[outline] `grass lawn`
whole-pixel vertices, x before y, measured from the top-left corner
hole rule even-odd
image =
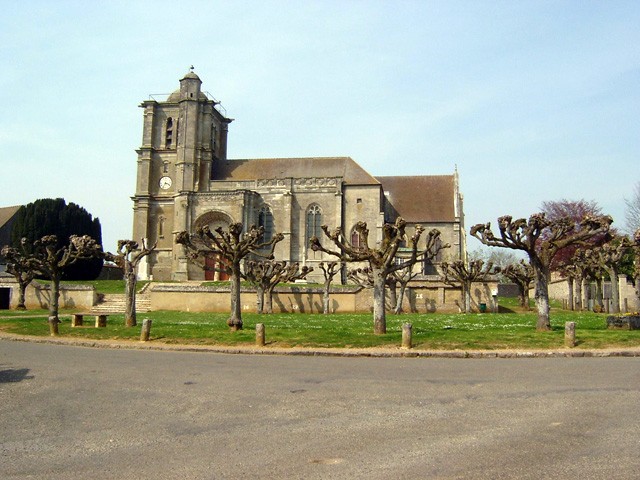
[[[61,336],[88,339],[139,339],[141,322],[145,318],[152,318],[151,341],[206,345],[253,345],[255,341],[255,324],[265,323],[267,345],[274,347],[375,347],[400,346],[402,323],[413,324],[413,344],[416,349],[448,350],[453,349],[545,349],[562,348],[564,343],[564,324],[568,321],[576,321],[577,348],[589,349],[613,347],[640,347],[640,331],[606,330],[606,315],[589,312],[569,312],[552,308],[551,319],[553,330],[549,332],[535,332],[536,314],[532,312],[518,312],[516,305],[501,301],[501,313],[447,314],[443,313],[387,315],[387,335],[373,335],[372,314],[283,314],[261,315],[249,313],[243,314],[244,330],[231,334],[226,324],[227,314],[158,311],[138,314],[139,327],[125,328],[123,315],[111,315],[106,328],[94,329],[90,318],[87,326],[71,328],[69,311],[61,311],[63,321],[59,328]],[[47,312],[42,310],[25,312],[5,311],[0,314],[0,330],[12,333],[48,337]]]

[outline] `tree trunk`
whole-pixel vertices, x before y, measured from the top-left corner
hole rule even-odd
[[[266,292],[266,313],[268,314],[272,314],[273,312],[273,306],[272,308],[273,302],[273,294],[275,286],[275,284],[272,288],[268,288]]]
[[[464,305],[464,313],[470,313],[471,311],[471,282],[462,282],[461,285],[463,289]]]
[[[587,278],[583,278],[583,296],[584,300],[582,305],[582,309],[584,310],[588,310],[589,308],[589,303],[591,292],[590,284]]]
[[[583,292],[582,288],[583,282],[583,278],[579,277],[576,282],[575,285],[575,309],[580,312],[583,308],[582,303],[582,298]]]
[[[227,324],[230,328],[232,332],[242,330],[243,326],[241,315],[240,283],[241,277],[239,265],[234,264],[231,269],[230,282],[230,305],[231,311],[229,319],[227,320]]]
[[[525,288],[523,284],[519,283],[517,283],[518,291],[518,298],[520,307],[524,309],[525,307]]]
[[[51,289],[49,307],[49,315],[48,320],[50,332],[50,336],[57,336],[59,332],[58,329],[58,325],[60,322],[58,314],[59,308],[60,284],[60,280],[59,275],[55,274],[51,276],[51,283],[50,285]]]
[[[551,331],[549,309],[548,281],[549,277],[548,269],[537,259],[531,259],[531,263],[534,269],[535,275],[535,298],[538,314],[538,318],[536,328],[539,331]]]
[[[326,284],[325,287],[323,294],[323,314],[326,314],[325,315],[330,313],[330,291],[329,293],[330,287]]]
[[[390,305],[394,308],[394,312],[397,306],[397,282],[394,281],[388,285],[385,286],[388,288],[389,294],[389,305]]]
[[[597,305],[597,309],[600,313],[604,311],[603,295],[603,281],[602,277],[600,277],[596,279],[596,296],[595,301]]]
[[[401,282],[398,296],[394,312],[395,314],[399,314],[403,313],[403,304],[405,293],[406,288],[406,284],[405,284]]]
[[[574,309],[574,279],[571,275],[567,278],[568,286],[568,306],[569,310],[573,311]]]
[[[374,327],[374,334],[386,334],[385,289],[385,276],[383,270],[379,268],[372,268],[373,278],[373,305]]]
[[[125,281],[125,325],[128,327],[132,327],[137,325],[136,318],[136,285],[137,281],[135,272],[133,269],[129,268],[124,277]]]
[[[527,311],[531,310],[530,309],[530,297],[529,288],[526,284],[523,288],[524,305],[524,309]]]
[[[615,314],[620,313],[620,307],[619,284],[618,274],[616,268],[609,268],[608,271],[610,277],[611,283],[611,313]]]
[[[256,286],[257,306],[257,313],[259,314],[263,314],[264,310],[264,300],[265,294],[264,289],[262,286],[258,285]]]
[[[26,289],[28,285],[29,284],[22,281],[20,281],[19,284],[19,294],[18,303],[16,307],[17,310],[26,310]]]

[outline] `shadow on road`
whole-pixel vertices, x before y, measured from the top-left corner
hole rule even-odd
[[[25,380],[33,379],[35,377],[32,375],[28,375],[30,369],[7,369],[5,370],[0,370],[0,383],[6,383],[19,382]]]

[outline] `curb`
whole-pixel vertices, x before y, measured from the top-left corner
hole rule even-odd
[[[447,358],[470,359],[499,358],[596,358],[619,357],[640,357],[640,347],[635,349],[617,349],[583,350],[569,349],[516,351],[512,350],[427,350],[391,348],[350,349],[328,348],[303,348],[295,347],[287,348],[273,347],[233,346],[206,346],[183,344],[169,344],[155,341],[149,342],[132,341],[88,340],[66,338],[36,337],[0,332],[0,340],[47,344],[74,346],[92,348],[192,352],[227,354],[309,356],[338,357],[399,358]]]

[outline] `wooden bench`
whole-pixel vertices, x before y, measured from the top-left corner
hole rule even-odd
[[[72,316],[71,326],[74,327],[83,326],[84,316],[95,316],[95,328],[107,327],[107,319],[110,314],[100,313],[73,313]]]

